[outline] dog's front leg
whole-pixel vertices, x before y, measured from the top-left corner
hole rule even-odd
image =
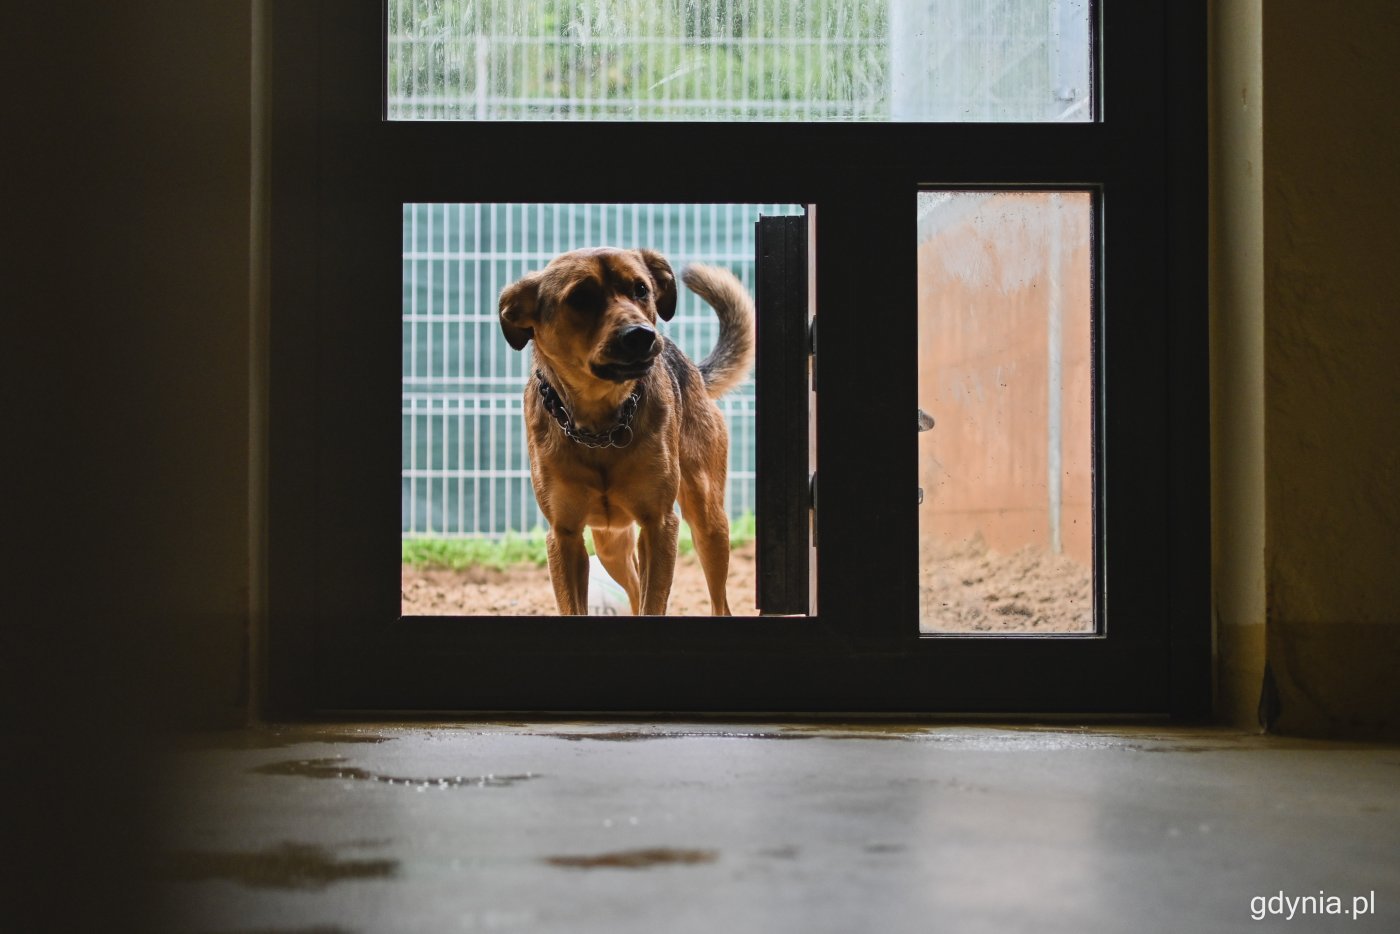
[[[627,594],[632,615],[640,615],[642,607],[641,598],[641,587],[636,555],[636,540],[633,526],[629,525],[621,529],[593,528],[593,539],[595,550],[604,568],[612,579],[622,586]]]
[[[560,615],[587,615],[587,597],[589,566],[588,557],[580,528],[569,529],[552,526],[546,538],[549,571]]]
[[[679,519],[673,511],[667,510],[655,518],[639,523],[641,530],[638,545],[638,554],[642,596],[642,614],[652,616],[665,615],[674,573],[679,525]]]

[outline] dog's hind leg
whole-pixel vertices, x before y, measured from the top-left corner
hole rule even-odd
[[[634,527],[629,525],[624,529],[593,529],[593,538],[596,552],[604,568],[611,577],[622,586],[628,596],[633,615],[639,615],[641,608],[641,588],[636,553]]]
[[[588,557],[580,528],[563,529],[551,526],[546,538],[547,554],[551,581],[555,594],[560,615],[587,615]]]
[[[665,615],[674,573],[679,525],[679,518],[669,509],[654,518],[638,522],[641,528],[638,545],[638,567],[641,589],[642,615],[655,616]]]
[[[727,599],[727,584],[730,550],[729,525],[722,498],[711,495],[713,489],[724,490],[723,479],[716,487],[708,483],[701,477],[694,477],[682,483],[679,498],[682,515],[691,528],[695,548],[703,570],[711,602],[711,614],[715,616],[732,616]]]

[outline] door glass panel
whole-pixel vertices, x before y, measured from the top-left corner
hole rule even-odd
[[[1093,324],[1093,196],[1087,192],[925,192],[917,195],[918,235],[920,626],[924,633],[1086,633],[1094,631]]]
[[[1090,0],[390,0],[387,4],[387,113],[390,120],[552,120],[1030,122],[1092,120]]]
[[[402,404],[402,612],[406,615],[554,615],[557,610],[545,554],[546,521],[533,493],[522,400],[533,366],[534,341],[515,351],[504,336],[496,304],[503,289],[568,250],[614,244],[659,250],[677,275],[691,262],[728,269],[753,295],[755,271],[754,226],[759,214],[802,214],[801,204],[516,204],[407,204],[403,205]],[[730,524],[729,605],[735,615],[755,614],[756,416],[753,378],[748,377],[716,400],[729,434],[728,470],[723,496]],[[720,330],[716,311],[678,281],[676,311],[671,321],[657,321],[657,328],[697,364],[714,348]],[[668,615],[710,615],[710,598],[689,525],[683,523]],[[595,559],[590,572],[589,613],[629,615],[629,599]]]

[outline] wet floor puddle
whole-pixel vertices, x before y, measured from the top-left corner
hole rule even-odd
[[[646,729],[580,732],[563,731],[530,734],[571,741],[631,742],[672,739],[696,739],[798,740],[817,739],[844,740],[901,741],[920,738],[929,734],[929,726],[893,723],[846,723],[842,724],[803,724],[785,725],[779,729],[743,730],[680,730]]]
[[[332,730],[314,726],[298,727],[251,729],[196,734],[182,739],[179,746],[183,750],[237,751],[286,748],[315,743],[339,745],[354,744],[379,744],[390,742],[393,738],[366,731]]]
[[[758,855],[775,859],[790,860],[797,859],[800,854],[800,850],[795,846],[787,845],[758,851]]]
[[[233,881],[249,887],[297,890],[318,890],[342,881],[392,878],[398,873],[399,861],[387,859],[339,859],[323,847],[294,843],[284,843],[267,849],[244,852],[226,852],[187,850],[165,853],[162,861],[159,876],[168,881],[182,882]]]
[[[537,773],[507,774],[492,774],[473,776],[457,775],[431,778],[385,775],[349,765],[343,757],[323,758],[274,762],[250,770],[258,774],[350,781],[362,781],[423,789],[436,788],[442,789],[458,787],[506,787],[540,777]]]
[[[863,846],[863,852],[871,854],[897,854],[905,852],[907,849],[906,845],[894,843],[871,843]]]
[[[576,869],[616,868],[621,869],[643,869],[669,865],[690,865],[712,863],[717,860],[718,854],[711,850],[662,848],[646,848],[591,855],[550,856],[543,861],[557,867]]]
[[[582,741],[629,742],[655,740],[693,738],[726,739],[792,740],[810,739],[808,735],[797,733],[773,731],[684,731],[629,730],[623,731],[588,732],[556,732],[536,734],[569,741]]]

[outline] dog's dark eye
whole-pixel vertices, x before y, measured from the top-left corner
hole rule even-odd
[[[604,300],[602,292],[598,285],[591,281],[585,281],[578,284],[567,296],[567,302],[580,312],[587,314],[599,314],[603,311]]]
[[[646,299],[649,294],[649,289],[647,285],[644,281],[638,280],[634,286],[634,297],[640,300]]]

